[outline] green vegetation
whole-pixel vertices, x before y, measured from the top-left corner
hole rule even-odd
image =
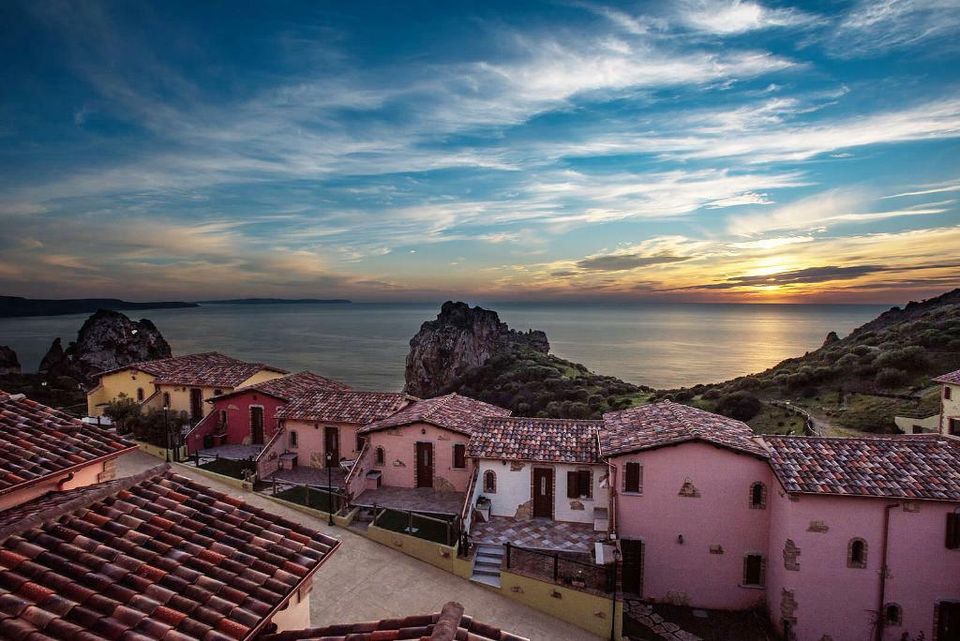
[[[582,365],[529,349],[518,348],[495,356],[453,384],[446,391],[454,391],[512,410],[517,416],[588,419],[597,419],[605,412],[642,404],[648,401],[653,395],[652,389],[630,384],[613,377],[595,374]]]
[[[254,462],[250,460],[233,460],[222,458],[218,458],[199,465],[200,468],[216,473],[235,478],[244,479],[244,471],[255,472],[256,466]]]
[[[331,500],[331,495],[328,491],[310,488],[303,486],[295,486],[277,493],[278,498],[299,504],[314,509],[325,512],[330,512]]]
[[[456,541],[458,534],[453,523],[454,516],[442,515],[432,515],[428,516],[386,509],[382,510],[376,518],[375,523],[377,527],[447,545],[451,545]]]
[[[851,430],[866,432],[889,433],[897,431],[892,417],[899,415],[928,416],[939,411],[938,389],[930,381],[937,376],[960,368],[960,289],[936,298],[890,310],[841,339],[831,332],[821,348],[797,358],[788,359],[763,372],[716,384],[657,392],[656,399],[668,398],[746,421],[760,433],[802,432],[803,419],[768,403],[774,400],[787,400],[837,428],[839,434]]]

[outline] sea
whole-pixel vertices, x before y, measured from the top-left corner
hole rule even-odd
[[[882,305],[682,304],[676,303],[628,304],[493,303],[484,306],[495,310],[511,328],[545,330],[555,355],[584,365],[598,373],[657,388],[670,388],[722,381],[768,368],[783,360],[819,348],[828,332],[836,331],[841,337],[890,307]],[[126,313],[133,318],[151,318],[177,354],[215,350],[245,360],[268,363],[292,371],[309,370],[342,381],[358,389],[394,391],[402,388],[409,341],[424,321],[436,318],[440,304],[303,303],[295,304],[205,304],[196,308],[144,310]],[[86,314],[61,316],[0,319],[0,345],[8,345],[17,352],[24,371],[35,371],[54,337],[61,337],[65,345],[75,338]]]

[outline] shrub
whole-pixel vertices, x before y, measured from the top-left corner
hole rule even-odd
[[[720,414],[742,421],[747,421],[753,418],[762,410],[763,406],[762,402],[756,397],[745,392],[734,392],[721,398],[716,405],[716,411]]]
[[[876,374],[875,381],[880,387],[897,387],[906,383],[908,379],[908,375],[906,371],[891,367],[887,367],[882,369]]]
[[[876,359],[876,366],[882,369],[889,368],[894,368],[906,370],[918,370],[924,368],[927,363],[927,358],[925,350],[922,347],[916,346],[905,347],[905,348],[882,352]]]

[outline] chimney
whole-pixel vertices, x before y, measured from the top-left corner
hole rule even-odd
[[[464,609],[462,605],[452,601],[445,604],[434,627],[433,632],[430,637],[430,641],[455,641],[457,633]]]

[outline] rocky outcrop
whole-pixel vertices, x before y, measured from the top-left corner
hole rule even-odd
[[[0,345],[0,375],[13,374],[19,374],[21,371],[21,367],[16,352],[7,346]]]
[[[836,343],[840,341],[838,334],[834,331],[830,331],[826,336],[823,345],[825,347],[832,344]]]
[[[170,357],[172,353],[169,345],[152,322],[146,319],[134,322],[122,313],[109,310],[99,310],[85,321],[78,334],[77,339],[64,351],[60,338],[56,338],[41,362],[39,371],[48,376],[67,376],[91,383],[99,372],[124,366],[134,362]]]
[[[449,301],[443,304],[436,320],[424,322],[420,330],[410,341],[410,350],[406,362],[404,391],[415,396],[428,397],[440,394],[454,382],[461,379],[469,372],[481,366],[496,355],[518,349],[526,349],[545,354],[549,353],[549,343],[543,331],[519,332],[511,329],[500,320],[496,312],[478,307],[471,307],[465,303]]]
[[[77,340],[67,351],[71,361],[80,374],[89,379],[102,371],[124,366],[134,362],[164,358],[172,356],[171,348],[160,332],[152,322],[146,319],[133,321],[120,312],[108,310],[99,310],[88,318],[80,329]]]

